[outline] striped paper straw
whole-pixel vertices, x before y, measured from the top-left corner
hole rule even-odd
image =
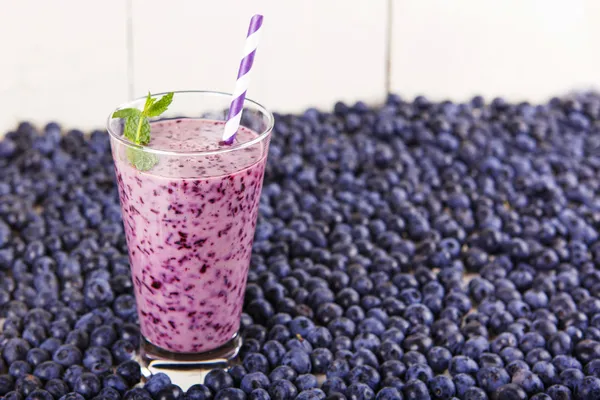
[[[240,63],[237,79],[225,126],[223,137],[224,143],[230,145],[234,142],[235,135],[239,127],[245,98],[250,80],[250,75],[257,47],[260,38],[263,15],[256,14],[251,19],[244,49],[243,57]]]

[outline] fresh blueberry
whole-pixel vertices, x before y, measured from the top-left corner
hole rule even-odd
[[[43,380],[48,380],[61,378],[63,374],[63,367],[59,364],[53,361],[45,361],[36,366],[33,373],[34,375]]]
[[[530,371],[519,371],[512,375],[512,383],[516,384],[523,388],[527,394],[534,394],[539,392],[544,389],[544,384],[539,376],[534,373]]]
[[[68,393],[70,389],[67,383],[62,380],[58,379],[52,379],[45,383],[44,389],[49,393],[56,399],[61,397]]]
[[[85,368],[80,365],[74,365],[72,366],[67,368],[64,373],[62,378],[65,382],[69,384],[70,387],[74,387],[75,383],[80,376],[85,372],[86,372]]]
[[[297,388],[289,381],[285,379],[281,379],[276,381],[272,382],[268,390],[271,397],[275,399],[290,400],[295,399],[298,393]]]
[[[572,399],[572,393],[571,391],[568,387],[558,384],[550,386],[551,387],[547,388],[546,393],[553,399]]]
[[[249,394],[248,399],[251,400],[270,400],[271,398],[268,392],[264,389],[259,388],[254,390]],[[185,397],[188,397],[187,393]]]
[[[381,378],[379,374],[376,369],[370,366],[366,365],[361,366],[357,366],[351,369],[347,376],[347,380],[350,382],[355,382],[367,384],[371,389],[376,390],[379,385]]]
[[[262,349],[263,353],[266,357],[270,365],[277,365],[280,361],[286,351],[284,346],[279,342],[274,340],[270,340],[265,342]]]
[[[430,400],[431,398],[429,391],[426,384],[419,380],[408,380],[403,388],[404,400]]]
[[[124,379],[127,383],[127,384],[131,386],[137,384],[141,379],[141,372],[140,365],[134,361],[130,360],[122,363],[116,368],[116,374]]]
[[[267,373],[269,368],[269,362],[266,357],[262,354],[258,353],[249,353],[244,357],[243,364],[248,372],[258,372]]]
[[[9,364],[17,360],[25,360],[28,352],[31,348],[30,344],[26,341],[20,338],[12,338],[7,341],[3,347],[2,355],[5,361]]]
[[[184,393],[180,387],[176,385],[169,384],[158,392],[154,397],[155,399],[162,400],[169,400],[184,399]],[[230,397],[223,397],[226,398],[232,398]]]
[[[95,398],[95,399],[102,400],[117,400],[121,399],[121,395],[118,391],[114,389],[109,387],[104,387],[99,393]]]
[[[455,395],[455,391],[456,391],[454,383],[450,377],[443,375],[438,375],[428,380],[428,385],[430,392],[434,399],[448,399]]]
[[[324,348],[315,348],[310,355],[310,357],[312,368],[313,373],[325,373],[333,361],[333,354],[328,349]]]
[[[273,369],[269,375],[270,382],[272,382],[283,379],[288,380],[294,380],[298,374],[297,374],[295,370],[290,367],[281,365]]]
[[[4,395],[13,390],[14,386],[14,379],[12,376],[4,374],[5,375],[0,375],[0,395]]]
[[[10,364],[8,371],[11,376],[16,379],[31,373],[32,372],[32,368],[30,364],[23,360],[18,360]]]
[[[80,364],[82,360],[82,354],[78,347],[77,347],[72,344],[66,344],[59,347],[54,353],[53,357],[53,361],[65,367],[67,367],[76,364]]]
[[[240,386],[243,391],[249,394],[254,390],[260,388],[267,389],[270,383],[269,379],[264,373],[260,372],[253,372],[246,375],[242,378]]]
[[[185,398],[191,400],[209,400],[212,398],[212,394],[209,388],[202,384],[195,384],[188,388],[187,392],[185,394]]]
[[[91,398],[100,392],[102,386],[100,381],[98,377],[93,374],[88,372],[84,372],[75,382],[73,387],[74,391],[78,393],[87,398]]]
[[[234,383],[233,379],[228,372],[218,369],[213,369],[207,374],[205,378],[204,385],[216,393],[223,389],[233,387]],[[161,382],[165,382],[169,379],[166,376],[159,378]],[[162,385],[166,387],[166,384]],[[149,380],[147,384],[151,381]],[[170,385],[170,379],[169,382]]]
[[[123,395],[123,400],[150,400],[152,399],[152,395],[146,390],[145,389],[140,387],[137,387],[132,389],[125,393],[124,397]]]

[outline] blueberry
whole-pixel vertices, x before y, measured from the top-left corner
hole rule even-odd
[[[240,388],[249,395],[254,389],[262,388],[265,389],[269,387],[270,382],[268,377],[264,373],[260,372],[253,372],[246,375],[242,378]]]
[[[45,390],[39,389],[37,389],[33,391],[26,397],[26,400],[52,400],[54,399],[53,395],[48,392]]]
[[[289,381],[284,379],[279,380],[275,381],[269,387],[268,391],[271,397],[272,398],[286,400],[288,399],[291,400],[296,398],[298,392],[296,387]]]
[[[583,380],[584,376],[581,370],[573,368],[569,368],[564,370],[560,373],[559,378],[560,383],[565,386],[574,391],[579,384]]]
[[[2,355],[5,361],[9,364],[17,360],[25,360],[27,353],[31,347],[28,342],[22,339],[18,338],[10,338],[6,343],[2,352]]]
[[[426,384],[419,380],[408,380],[403,388],[404,400],[415,400],[419,399],[426,400],[430,400],[431,398]]]
[[[155,398],[161,400],[169,400],[184,399],[184,392],[177,385],[169,384],[158,392],[154,397]],[[227,398],[229,397],[224,397]]]
[[[129,341],[123,339],[119,339],[112,345],[111,349],[114,360],[119,363],[123,362],[133,357],[135,353],[136,349],[133,344]]]
[[[236,386],[240,383],[242,379],[248,372],[244,366],[242,365],[235,365],[228,369],[229,373],[233,379]]]
[[[532,372],[528,371],[517,371],[512,377],[512,382],[520,386],[529,394],[534,394],[539,392],[544,389],[544,385],[542,381],[539,376]]]
[[[8,373],[14,378],[18,378],[25,375],[30,374],[31,374],[32,370],[32,368],[30,364],[29,364],[25,361],[21,360],[17,360],[12,363],[9,367]]]
[[[311,363],[309,355],[303,351],[299,350],[290,350],[282,357],[281,364],[285,366],[289,366],[293,368],[297,373],[301,374],[310,372],[311,368]]]
[[[318,327],[313,330],[309,332],[307,336],[307,340],[315,347],[328,347],[331,343],[333,339],[331,333],[324,327]]]
[[[375,398],[377,400],[384,400],[401,399],[402,394],[401,393],[397,388],[393,387],[383,387],[377,394]]]
[[[312,371],[315,373],[325,373],[333,361],[333,356],[331,352],[326,348],[315,348],[310,355],[310,359],[312,367]]]
[[[81,363],[82,359],[82,355],[80,350],[75,346],[71,344],[66,344],[61,346],[55,351],[52,359],[57,363],[65,367]]]
[[[463,398],[466,400],[487,400],[488,398],[486,392],[482,389],[478,387],[471,387],[466,390]]]
[[[12,376],[8,375],[0,375],[0,395],[4,395],[12,390],[14,386],[14,379]]]
[[[128,383],[121,376],[114,374],[109,374],[102,378],[103,387],[106,388],[108,387],[116,390],[120,393],[124,393],[129,387]]]
[[[84,331],[79,329],[75,329],[68,333],[65,340],[65,344],[71,344],[76,346],[82,350],[88,347],[89,339],[89,335]]]
[[[109,325],[105,325],[94,329],[90,336],[90,346],[100,346],[109,347],[116,339],[117,335],[113,327]]]
[[[134,361],[130,360],[122,363],[116,368],[116,374],[121,377],[131,386],[138,383],[141,379],[141,370],[139,364]]]
[[[454,383],[451,378],[444,375],[438,375],[428,380],[428,385],[430,392],[434,399],[448,399],[454,395],[456,390]]]
[[[349,374],[350,368],[348,361],[344,359],[336,358],[330,365],[326,372],[327,378],[334,378],[332,377],[344,378]]]
[[[294,385],[296,386],[299,391],[310,390],[308,389],[316,388],[318,385],[317,379],[314,375],[310,374],[302,374],[297,377],[294,381]]]
[[[73,365],[65,370],[65,371],[62,378],[66,383],[68,383],[70,387],[74,387],[75,383],[80,376],[87,371],[80,365]]]
[[[263,354],[257,353],[249,353],[244,357],[243,364],[248,372],[258,372],[267,373],[269,368],[269,363],[267,359]]]
[[[226,371],[218,369],[212,370],[206,375],[204,385],[216,393],[223,389],[233,387],[234,383],[233,378]],[[165,374],[166,379],[162,377],[159,378],[161,382],[166,382],[168,378]],[[162,385],[166,387],[166,384]],[[150,382],[149,380],[147,384]]]
[[[254,390],[249,394],[248,399],[251,400],[270,400],[271,398],[267,391],[264,389],[259,388]]]
[[[135,347],[139,347],[140,343],[140,332],[139,328],[136,324],[128,323],[124,323],[120,330],[121,339],[128,341]]]
[[[144,389],[140,387],[137,387],[132,389],[125,393],[123,397],[124,400],[151,400],[152,396],[149,392]]]
[[[63,380],[57,379],[52,379],[45,383],[44,389],[49,393],[56,399],[60,398],[69,392],[70,390],[69,386]]]
[[[381,378],[379,374],[376,369],[368,365],[362,365],[354,367],[350,370],[347,376],[348,381],[353,382],[357,382],[366,384],[375,391],[379,385]]]
[[[600,397],[600,380],[596,377],[590,376],[586,376],[583,380],[579,385],[576,390],[576,394],[578,398],[585,399],[591,399]]]
[[[101,389],[101,383],[98,377],[92,373],[84,372],[75,382],[73,387],[74,391],[78,393],[87,398],[91,398],[98,394]]]
[[[284,347],[280,342],[273,340],[269,340],[264,344],[262,349],[263,353],[266,357],[270,365],[277,365],[286,351]]]
[[[361,333],[356,335],[353,341],[353,346],[356,351],[362,348],[365,348],[372,351],[377,349],[381,345],[381,341],[375,334],[371,333]]]
[[[87,349],[84,354],[83,361],[83,365],[87,368],[91,368],[95,364],[99,363],[103,363],[107,365],[112,365],[113,361],[112,356],[109,350],[103,347],[93,346]]]
[[[344,394],[347,388],[345,381],[341,378],[337,377],[326,378],[321,387],[321,388],[325,393],[329,395],[332,393],[339,393]]]
[[[59,364],[53,361],[45,361],[36,366],[33,373],[34,375],[43,380],[48,380],[61,378],[63,374],[63,367]]]
[[[108,400],[119,400],[121,397],[120,393],[114,389],[109,387],[104,387],[99,393],[95,398],[95,399]]]
[[[326,397],[324,392],[320,389],[316,388],[312,388],[312,389],[305,390],[300,392],[296,398],[296,399],[301,400],[314,400],[325,399]]]
[[[290,367],[281,365],[273,369],[269,375],[270,382],[272,382],[283,379],[288,380],[294,380],[297,375],[296,371]]]
[[[375,392],[367,385],[363,383],[352,383],[347,387],[346,392],[346,397],[350,399],[375,399]]]
[[[286,348],[289,350],[299,350],[308,353],[312,352],[313,348],[311,344],[307,341],[303,339],[299,339],[295,338],[296,339],[289,339],[286,343]]]
[[[47,351],[52,354],[53,353],[59,348],[62,343],[59,339],[55,338],[49,338],[45,340],[40,344],[40,348]]]
[[[600,377],[600,360],[593,360],[586,364],[586,365],[584,369],[584,372],[586,376],[593,376]]]
[[[600,357],[600,342],[588,339],[584,339],[578,343],[575,347],[575,354],[579,360],[583,363],[587,363],[591,361]]]
[[[474,373],[478,372],[478,366],[476,362],[472,359],[468,357],[464,356],[454,356],[451,361],[448,369],[450,374],[454,375],[462,373],[468,373],[466,374]]]
[[[567,387],[559,384],[555,385],[553,385],[548,388],[547,389],[546,393],[553,399],[572,399],[572,394],[571,390]]]
[[[189,387],[185,395],[185,398],[191,400],[209,400],[212,398],[212,394],[209,388],[202,384],[196,384]]]
[[[463,397],[467,390],[471,387],[476,386],[476,381],[470,374],[460,373],[453,376],[453,381],[455,385],[456,391],[456,395],[459,397]]]
[[[574,369],[581,370],[582,366],[580,362],[576,359],[572,357],[563,355],[559,355],[553,358],[552,363],[555,367],[558,373],[560,373],[566,369]]]

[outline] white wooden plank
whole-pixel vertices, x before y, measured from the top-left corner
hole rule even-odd
[[[0,17],[0,35],[2,39],[2,57],[0,67],[0,133],[13,128],[19,120],[27,120],[41,124],[51,121],[58,121],[66,126],[84,129],[102,128],[109,113],[114,106],[127,99],[126,2],[121,0],[107,0],[100,2],[84,2],[76,0],[62,0],[58,2],[49,2],[42,0],[24,0],[12,2],[5,2]]]
[[[563,94],[574,89],[587,89],[600,83],[600,59],[594,49],[600,30],[597,21],[599,8],[593,0],[506,0],[502,1],[482,0],[406,0],[393,2],[393,27],[391,80],[392,90],[410,97],[423,94],[433,98],[450,98],[462,101],[477,93],[489,97],[500,95],[515,100],[545,101],[550,96]]]
[[[265,15],[264,31],[254,64],[254,73],[248,96],[277,111],[299,111],[310,106],[330,108],[336,100],[382,100],[385,92],[385,37],[386,1],[380,0],[367,2],[360,0],[307,0],[295,2],[272,0],[251,1],[173,0],[166,7],[163,0],[133,0],[134,59],[135,95],[142,95],[148,90],[155,92],[167,90],[198,89],[232,91],[250,17],[256,12]]]

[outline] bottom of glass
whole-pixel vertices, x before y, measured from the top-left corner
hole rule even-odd
[[[237,363],[237,359],[242,343],[241,336],[237,333],[232,339],[218,348],[202,353],[174,353],[158,347],[154,345],[142,337],[140,353],[140,359],[143,373],[146,378],[157,373],[165,373],[170,377],[171,381],[184,389],[194,384],[203,383],[205,374],[212,369],[220,368],[225,369]]]

